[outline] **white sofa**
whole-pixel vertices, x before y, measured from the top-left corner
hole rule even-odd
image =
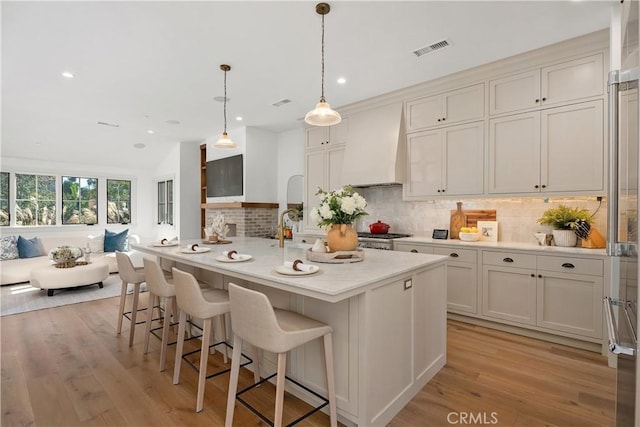
[[[45,236],[39,237],[47,255],[30,258],[21,258],[10,260],[4,260],[0,262],[0,286],[18,283],[29,282],[32,269],[53,264],[48,255],[50,250],[56,247],[64,245],[80,247],[84,250],[89,240],[89,237],[71,236]],[[109,268],[109,273],[117,273],[118,271],[115,255],[113,252],[101,253],[92,252],[90,256],[92,261],[96,261],[101,260],[107,263]],[[134,265],[138,266],[142,266],[143,255],[135,251],[131,251],[127,253],[131,256]],[[135,235],[128,235],[129,243],[139,243],[139,237]]]

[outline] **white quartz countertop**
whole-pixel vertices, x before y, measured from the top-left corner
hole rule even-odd
[[[446,262],[447,257],[438,255],[416,254],[409,256],[404,252],[364,249],[364,260],[360,262],[334,264],[313,262],[306,259],[305,253],[312,245],[287,241],[284,248],[279,248],[277,240],[247,237],[231,237],[232,244],[207,245],[200,240],[181,241],[179,246],[167,247],[159,247],[152,245],[160,242],[144,242],[130,245],[135,250],[196,267],[236,277],[299,294],[313,297],[332,302],[336,302],[364,292],[374,286],[391,280],[409,276],[413,272],[432,265]],[[276,268],[299,258],[306,264],[317,265],[320,269],[317,273],[298,276],[288,276],[276,272]],[[234,250],[239,254],[251,255],[251,259],[243,262],[223,262],[215,260],[224,252]],[[180,248],[185,248],[196,242],[200,248],[210,248],[210,252],[188,254],[182,253]]]
[[[501,241],[497,242],[487,242],[483,241],[471,242],[466,242],[455,239],[433,239],[429,237],[416,236],[394,239],[394,242],[417,243],[424,243],[441,245],[446,246],[455,246],[479,249],[514,250],[525,251],[534,251],[543,254],[572,255],[587,255],[606,256],[606,249],[595,249],[574,247],[542,246],[534,243]]]

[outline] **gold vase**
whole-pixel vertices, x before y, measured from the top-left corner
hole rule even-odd
[[[352,251],[356,250],[358,243],[358,238],[357,233],[353,228],[352,224],[332,224],[327,233],[327,242],[330,252],[343,251]]]

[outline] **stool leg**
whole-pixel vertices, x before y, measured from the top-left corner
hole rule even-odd
[[[234,337],[234,344],[232,356],[231,370],[229,383],[226,414],[225,427],[232,427],[235,405],[236,396],[239,374],[242,343],[242,339],[236,335]]]
[[[275,410],[274,427],[281,427],[282,425],[283,414],[284,396],[284,390],[286,369],[286,365],[287,353],[278,353],[277,370],[276,391]]]
[[[207,365],[209,353],[208,351],[211,337],[213,318],[203,319],[203,324],[202,345],[201,349],[199,373],[197,397],[196,412],[201,412],[203,408],[204,394],[206,382],[207,369]]]
[[[149,339],[151,332],[152,314],[152,310],[147,310],[146,322],[145,326],[144,345],[143,353],[146,354],[148,353]],[[151,304],[154,305],[157,297],[153,293],[149,292],[148,298]]]
[[[163,325],[162,341],[161,345],[160,366],[160,371],[164,371],[166,368],[166,356],[168,343],[170,324],[170,317],[169,313],[171,313],[173,309],[173,297],[169,297],[171,298],[166,298]]]
[[[323,344],[324,348],[327,382],[327,390],[329,402],[329,410],[331,427],[337,427],[337,416],[336,397],[335,386],[334,369],[332,345],[332,333],[324,334]]]
[[[258,347],[251,344],[253,361],[254,375],[254,383],[258,383],[260,380],[260,373],[259,354]],[[234,350],[235,352],[235,348],[234,346]]]
[[[175,356],[174,369],[173,384],[175,385],[179,383],[181,363],[182,359],[184,343],[184,338],[185,330],[187,315],[185,311],[181,310],[180,309],[179,324]]]
[[[222,314],[220,317],[221,329],[222,341],[225,343],[227,342],[226,326],[225,315],[226,314]],[[228,362],[228,349],[226,345],[226,344],[224,344],[222,353],[223,355],[223,360],[226,365]]]
[[[120,299],[119,313],[117,325],[117,334],[121,334],[122,325],[125,309],[126,296],[127,284],[125,281],[122,281],[122,287]]]
[[[133,300],[131,316],[131,324],[129,338],[129,348],[133,345],[135,330],[137,313],[138,301],[139,297],[140,283],[135,283],[134,286]]]

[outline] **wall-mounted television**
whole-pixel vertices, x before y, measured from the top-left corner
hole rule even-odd
[[[243,196],[243,154],[233,156],[214,160],[206,162],[206,175],[207,197],[218,197]]]

